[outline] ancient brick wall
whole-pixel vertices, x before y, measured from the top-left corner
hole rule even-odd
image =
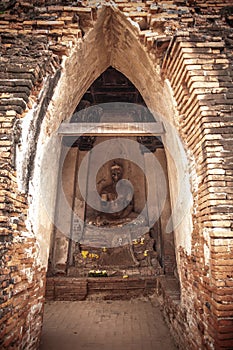
[[[39,262],[35,233],[29,231],[24,223],[27,217],[27,196],[19,192],[17,183],[15,170],[16,144],[20,144],[20,128],[18,120],[24,116],[37,99],[39,91],[43,86],[42,77],[48,73],[52,75],[58,63],[46,49],[47,40],[41,41],[24,36],[14,36],[14,30],[1,34],[1,45],[2,49],[0,81],[1,88],[1,104],[0,108],[1,122],[1,253],[1,348],[35,348],[38,344],[38,339],[42,317],[45,269]],[[39,125],[35,124],[35,128],[39,131]],[[26,181],[28,187],[29,177]]]
[[[209,336],[216,340],[215,348],[230,348],[232,344],[232,313],[231,300],[232,260],[232,184],[231,180],[232,172],[231,150],[232,146],[232,73],[231,40],[232,32],[228,27],[218,31],[215,26],[202,23],[199,27],[199,33],[190,34],[188,38],[177,38],[173,46],[173,51],[169,53],[169,58],[164,61],[167,73],[173,87],[175,96],[178,103],[180,131],[195,156],[199,179],[199,185],[194,195],[198,210],[195,220],[195,227],[193,235],[193,248],[192,257],[185,264],[183,269],[186,293],[190,289],[191,294],[197,293],[196,305],[197,315],[197,329],[207,336],[202,346],[207,346]],[[182,88],[176,82],[182,81]],[[194,266],[189,272],[190,266]]]
[[[164,311],[178,342],[184,349],[231,349],[233,345],[233,307],[232,292],[233,284],[232,253],[233,249],[232,218],[233,214],[232,199],[233,188],[232,183],[233,168],[232,161],[233,133],[232,129],[233,121],[232,112],[233,90],[232,84],[233,12],[231,1],[196,1],[129,2],[117,1],[110,4],[113,12],[120,10],[133,26],[139,41],[152,61],[162,81],[169,81],[177,112],[174,122],[187,150],[192,153],[195,160],[196,184],[192,189],[194,203],[191,255],[182,247],[177,246],[181,292],[181,302],[168,293],[169,285],[164,284]],[[42,316],[45,274],[46,266],[41,262],[37,236],[27,220],[30,198],[28,194],[40,128],[65,60],[79,42],[85,41],[85,35],[95,24],[101,7],[97,8],[95,1],[84,2],[78,6],[68,1],[11,1],[3,0],[0,6],[1,51],[0,64],[0,120],[1,180],[0,185],[1,231],[1,280],[0,347],[4,349],[35,349],[38,345]],[[20,189],[16,169],[16,143],[20,149],[21,136],[20,121],[31,111],[35,114],[31,126],[33,139],[28,140],[29,147],[27,165],[22,174],[23,182]],[[115,33],[111,40],[118,40]],[[117,25],[113,18],[111,26]]]

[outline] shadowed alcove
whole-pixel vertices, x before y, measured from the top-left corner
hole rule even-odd
[[[70,127],[89,123],[90,131],[80,136],[75,136],[63,134],[60,178],[58,188],[55,227],[50,249],[48,276],[87,277],[103,274],[108,277],[132,276],[142,278],[174,273],[176,263],[173,234],[166,238],[166,227],[171,215],[166,158],[161,136],[155,135],[149,131],[145,135],[139,131],[133,134],[130,128],[140,125],[156,125],[155,117],[147,108],[141,95],[132,83],[120,72],[110,66],[91,85],[81,99],[69,121]],[[91,125],[109,123],[106,135],[106,129],[96,134],[93,130]],[[125,135],[121,133],[121,126],[126,124],[128,129]],[[122,208],[118,208],[121,196],[125,198]],[[98,194],[93,205],[92,199],[95,188]],[[155,165],[151,161],[151,157],[155,157]],[[83,162],[87,166],[82,170]],[[162,195],[161,188],[165,191]]]

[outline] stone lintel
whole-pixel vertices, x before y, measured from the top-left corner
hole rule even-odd
[[[165,133],[165,130],[162,122],[148,123],[113,123],[107,122],[109,123],[62,123],[58,130],[58,134],[65,136],[79,136],[84,134],[87,135],[93,135],[98,136],[102,135],[111,136],[136,136],[141,135],[145,136],[156,135],[161,135]]]

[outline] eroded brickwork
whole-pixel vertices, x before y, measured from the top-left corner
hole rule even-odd
[[[181,347],[188,349],[233,349],[233,271],[232,266],[233,238],[232,223],[233,209],[232,204],[233,182],[232,149],[233,145],[232,114],[233,89],[232,84],[233,12],[232,1],[197,1],[128,2],[118,1],[104,4],[112,13],[106,26],[111,36],[111,27],[114,33],[108,41],[119,40],[114,26],[118,24],[114,16],[119,10],[131,23],[140,42],[152,60],[158,73],[170,82],[177,110],[174,122],[188,151],[194,156],[198,182],[192,188],[194,203],[192,246],[190,255],[181,247],[176,247],[178,257],[181,289],[181,300],[177,302],[177,292],[172,293],[172,287],[167,283],[162,284],[164,310],[173,332]],[[0,173],[1,223],[1,307],[0,322],[1,326],[0,345],[1,349],[37,349],[41,324],[46,266],[41,263],[36,234],[27,223],[27,211],[30,200],[26,194],[33,171],[33,164],[40,127],[63,66],[64,59],[70,55],[74,47],[85,40],[85,35],[96,23],[101,6],[97,7],[94,1],[74,3],[67,1],[11,1],[3,0],[0,6],[1,51],[0,66],[0,125],[1,169]],[[17,121],[33,110],[35,114],[31,127],[34,131],[33,140],[29,140],[27,168],[24,174],[23,192],[18,189],[15,165],[15,144],[20,145],[21,129]]]
[[[219,30],[214,26],[206,21],[205,26],[199,26],[199,33],[190,34],[188,38],[177,38],[169,58],[166,62],[168,75],[174,90],[180,116],[178,123],[181,133],[195,156],[199,179],[199,185],[194,195],[198,211],[195,220],[195,227],[193,237],[193,252],[191,260],[187,262],[182,270],[184,274],[183,279],[186,284],[186,292],[190,291],[190,297],[197,291],[196,310],[198,323],[196,328],[204,335],[207,328],[205,347],[209,337],[216,339],[215,347],[220,348],[230,348],[232,344],[232,318],[231,295],[232,291],[230,286],[232,278],[232,252],[230,240],[232,236],[232,168],[231,156],[232,140],[232,58],[230,53],[232,33],[230,27]],[[187,272],[193,265],[192,272]],[[220,332],[216,338],[216,331]],[[228,327],[224,330],[224,324]],[[176,82],[181,82],[180,86]]]

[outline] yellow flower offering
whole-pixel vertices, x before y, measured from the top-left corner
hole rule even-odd
[[[81,253],[83,258],[86,259],[89,253],[88,251],[82,251]]]
[[[88,256],[90,258],[94,258],[98,259],[99,257],[99,255],[94,253],[89,253]]]
[[[148,256],[148,250],[146,250],[145,249],[144,254],[145,257]]]

